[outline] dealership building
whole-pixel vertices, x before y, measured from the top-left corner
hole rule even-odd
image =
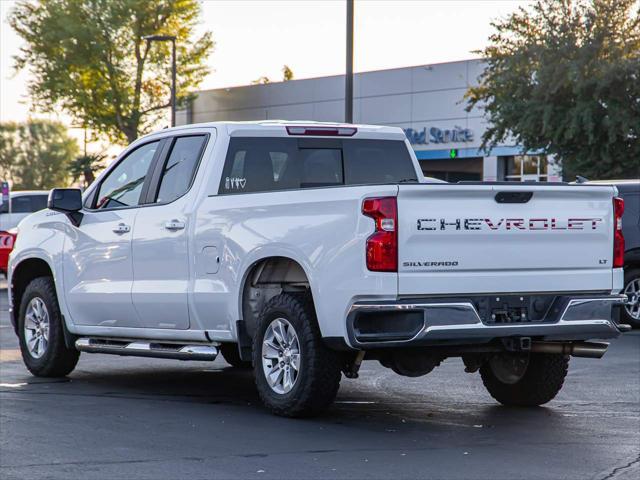
[[[477,107],[467,113],[464,95],[469,87],[475,85],[484,65],[482,60],[463,61],[359,73],[354,77],[354,123],[397,126],[404,130],[426,175],[450,181],[468,180],[473,181],[561,181],[561,168],[551,157],[525,151],[521,146],[511,143],[496,145],[488,151],[480,149],[483,134],[487,125],[481,111]],[[342,122],[344,118],[344,76],[325,77],[201,91],[186,109],[177,111],[177,125],[215,121],[274,120],[302,120]]]

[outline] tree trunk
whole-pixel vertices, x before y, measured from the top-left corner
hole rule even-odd
[[[130,144],[134,142],[137,139],[138,135],[137,136],[137,131],[128,129],[127,128],[124,132],[124,133],[127,138],[128,144]]]
[[[126,124],[120,128],[122,132],[126,137],[129,144],[133,143],[138,137],[138,124],[132,125],[128,122],[128,124]]]

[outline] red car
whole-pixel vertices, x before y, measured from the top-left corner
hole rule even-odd
[[[16,234],[11,232],[5,231],[0,231],[0,274],[6,275],[9,255],[11,252],[16,238]]]

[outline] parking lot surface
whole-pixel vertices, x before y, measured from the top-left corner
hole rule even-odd
[[[212,363],[171,361],[90,354],[83,354],[75,371],[67,379],[40,379],[31,376],[21,362],[17,340],[8,319],[6,290],[0,290],[0,477],[4,479],[73,478],[89,479],[228,478],[310,478],[559,479],[640,479],[640,331],[635,331],[614,342],[602,360],[572,359],[568,378],[558,398],[543,407],[530,409],[508,408],[497,405],[484,389],[478,374],[465,374],[460,359],[449,359],[426,377],[403,378],[373,362],[365,362],[358,380],[343,379],[337,402],[323,417],[297,421],[272,416],[261,407],[250,372],[230,368],[221,358]]]

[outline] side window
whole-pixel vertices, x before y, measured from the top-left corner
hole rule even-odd
[[[159,142],[157,141],[143,145],[132,152],[117,165],[105,178],[99,187],[95,208],[101,209],[122,207],[139,205],[142,188],[152,160],[159,146]]]
[[[30,195],[21,195],[23,196],[18,196],[11,198],[11,209],[12,213],[28,213],[33,212],[32,207],[32,201]]]
[[[33,195],[23,195],[14,197],[11,199],[12,205],[12,213],[31,213],[47,208],[47,199],[48,195],[38,194]]]
[[[226,158],[219,190],[222,193],[245,193],[281,190],[299,187],[299,175],[295,170],[294,160],[297,149],[296,145],[291,143],[289,139],[271,138],[232,138]]]
[[[32,198],[32,211],[34,212],[42,210],[46,208],[47,208],[47,203],[48,195],[45,195],[41,194],[39,195],[34,195]]]
[[[186,193],[190,187],[194,177],[204,145],[206,137],[202,135],[198,136],[179,137],[175,140],[162,172],[160,184],[156,201],[160,203],[170,202],[180,197]]]

